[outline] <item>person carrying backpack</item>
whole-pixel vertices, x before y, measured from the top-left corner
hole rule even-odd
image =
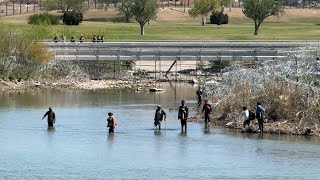
[[[260,102],[257,103],[256,112],[256,118],[258,119],[259,129],[259,130],[262,135],[263,131],[263,118],[265,111],[265,110],[261,104]]]
[[[161,105],[158,105],[157,108],[156,113],[155,111],[154,124],[155,128],[159,127],[157,128],[160,130],[161,128],[161,123],[163,119],[166,120],[166,115],[165,111],[161,108]]]
[[[178,116],[178,120],[180,120],[181,124],[181,132],[183,132],[183,127],[185,130],[185,134],[187,131],[187,126],[188,112],[189,114],[188,108],[185,104],[185,100],[182,100],[181,102],[181,106],[179,107]]]
[[[109,112],[108,115],[109,117],[107,119],[107,124],[108,122],[107,127],[109,127],[109,133],[114,133],[115,126],[117,125],[117,121],[114,116],[112,112]]]
[[[209,124],[208,123],[210,124],[211,120],[210,122],[210,115],[212,111],[212,107],[211,104],[208,103],[208,100],[205,100],[205,104],[203,106],[202,113],[204,113],[205,117],[205,124]]]

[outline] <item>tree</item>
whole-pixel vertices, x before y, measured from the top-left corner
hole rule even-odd
[[[224,10],[224,6],[230,5],[233,1],[234,0],[195,0],[194,5],[188,12],[190,16],[194,18],[199,16],[200,15],[204,18],[214,11],[219,11],[220,17],[224,16],[223,15]],[[217,23],[220,24],[222,23]],[[204,26],[204,23],[203,24]]]
[[[119,15],[124,18],[125,22],[130,22],[130,20],[133,16],[133,10],[134,0],[122,0],[122,2],[120,6],[117,6],[117,10],[119,11]]]
[[[139,23],[141,31],[141,35],[144,35],[144,25],[151,20],[152,20],[156,19],[156,15],[158,8],[157,0],[134,0],[134,1],[132,9],[133,16],[138,23]]]
[[[87,0],[48,0],[46,1],[44,6],[46,10],[59,10],[64,13],[64,12],[68,11],[72,11],[73,10],[79,12],[83,12],[85,9],[85,1]]]
[[[254,35],[258,35],[258,31],[260,26],[265,19],[270,16],[273,16],[278,15],[284,12],[283,9],[284,8],[282,4],[278,1],[274,0],[245,0],[243,4],[243,8],[242,10],[246,17],[250,18],[254,20],[255,29],[254,31]]]

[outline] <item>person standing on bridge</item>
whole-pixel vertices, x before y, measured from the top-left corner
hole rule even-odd
[[[75,37],[73,35],[70,40],[70,42],[75,42]]]
[[[81,43],[84,42],[85,39],[82,34],[79,39],[79,40]]]
[[[97,36],[94,34],[92,38],[92,42],[97,42]]]

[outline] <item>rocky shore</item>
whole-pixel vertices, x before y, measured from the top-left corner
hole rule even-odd
[[[86,80],[82,79],[78,80],[65,78],[57,80],[49,79],[32,80],[24,81],[8,81],[0,80],[0,90],[5,91],[19,91],[42,88],[47,89],[49,88],[54,89],[61,89],[65,88],[65,89],[88,90],[97,90],[120,89],[135,89],[147,87],[153,87],[155,83],[153,80],[143,79],[145,80],[124,80],[120,79],[100,80]]]
[[[320,130],[317,123],[308,123],[301,121],[297,122],[293,120],[291,121],[287,120],[283,120],[285,121],[269,122],[265,121],[264,126],[264,133],[275,134],[299,135],[315,136],[319,136],[320,138]],[[249,127],[243,128],[243,122],[240,115],[240,117],[226,118],[222,118],[211,116],[211,123],[212,125],[226,128],[231,129],[237,130],[243,133],[259,133],[258,128],[258,124],[257,120],[251,121],[251,123]],[[202,114],[191,117],[188,121],[193,122],[204,122],[204,118]]]

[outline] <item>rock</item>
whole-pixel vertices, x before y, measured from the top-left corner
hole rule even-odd
[[[10,86],[8,83],[2,80],[1,83],[1,85],[8,86]]]
[[[305,134],[306,135],[310,135],[312,132],[311,128],[306,128],[304,135]]]
[[[226,124],[226,127],[233,127],[234,126],[234,122],[230,122]]]

